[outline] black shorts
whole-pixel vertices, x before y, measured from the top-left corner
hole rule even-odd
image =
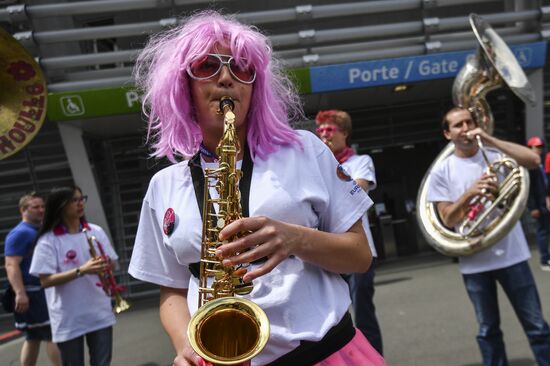
[[[24,313],[13,313],[15,321],[15,326],[17,329],[26,331],[27,329],[43,327],[49,324],[49,319],[47,306],[44,291],[40,290],[41,291],[28,291],[27,295],[29,299],[29,309]]]
[[[51,327],[48,325],[45,326],[36,327],[30,328],[26,328],[25,331],[26,336],[26,340],[52,341]]]

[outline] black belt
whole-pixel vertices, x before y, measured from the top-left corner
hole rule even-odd
[[[337,325],[333,326],[320,341],[315,342],[311,341],[301,341],[299,346],[295,349],[276,360],[268,364],[268,366],[282,366],[295,365],[306,366],[313,365],[325,359],[342,348],[352,340],[356,333],[350,314],[347,312]]]

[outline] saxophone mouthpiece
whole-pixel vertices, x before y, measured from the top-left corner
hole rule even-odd
[[[223,113],[225,106],[228,106],[232,111],[234,108],[234,103],[231,97],[228,96],[224,96],[220,98],[219,109],[219,111]]]

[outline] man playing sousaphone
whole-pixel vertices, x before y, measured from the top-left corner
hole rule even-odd
[[[538,365],[550,365],[550,328],[544,319],[537,289],[527,261],[531,257],[521,225],[517,222],[511,231],[495,244],[474,254],[460,258],[460,268],[469,297],[473,304],[479,325],[478,341],[484,365],[508,365],[500,322],[496,282],[500,283],[517,315],[527,336]],[[443,133],[446,139],[454,143],[454,152],[446,158],[436,163],[430,173],[428,192],[428,201],[436,203],[437,212],[446,226],[456,228],[472,211],[472,207],[487,200],[492,201],[497,196],[498,186],[494,172],[487,173],[486,157],[490,162],[502,158],[502,153],[516,160],[518,164],[530,169],[537,167],[541,158],[528,148],[521,145],[496,138],[477,126],[469,110],[459,107],[454,107],[446,113],[442,123]],[[482,150],[481,146],[491,147]]]

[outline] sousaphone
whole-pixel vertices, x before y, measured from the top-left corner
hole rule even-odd
[[[420,187],[417,200],[417,217],[420,228],[430,245],[443,254],[451,256],[467,256],[485,249],[501,240],[515,225],[525,209],[529,187],[529,176],[527,170],[519,165],[515,160],[505,156],[501,159],[487,163],[490,171],[497,174],[499,186],[496,200],[471,209],[469,215],[457,226],[456,230],[446,227],[439,217],[435,203],[427,202],[427,193],[431,171],[436,164],[450,156],[454,151],[454,144],[449,143],[432,164],[425,175]],[[492,28],[479,15],[471,14],[469,21],[479,45],[476,54],[470,57],[455,79],[452,92],[454,105],[468,109],[479,127],[492,135],[494,122],[490,107],[485,99],[487,94],[495,89],[507,86],[525,103],[535,105],[535,95],[521,67],[510,49]],[[483,154],[485,149],[478,138],[478,143]]]
[[[0,28],[0,160],[15,154],[32,140],[36,136],[44,121],[46,113],[47,91],[44,75],[38,65],[24,47],[5,31]]]

